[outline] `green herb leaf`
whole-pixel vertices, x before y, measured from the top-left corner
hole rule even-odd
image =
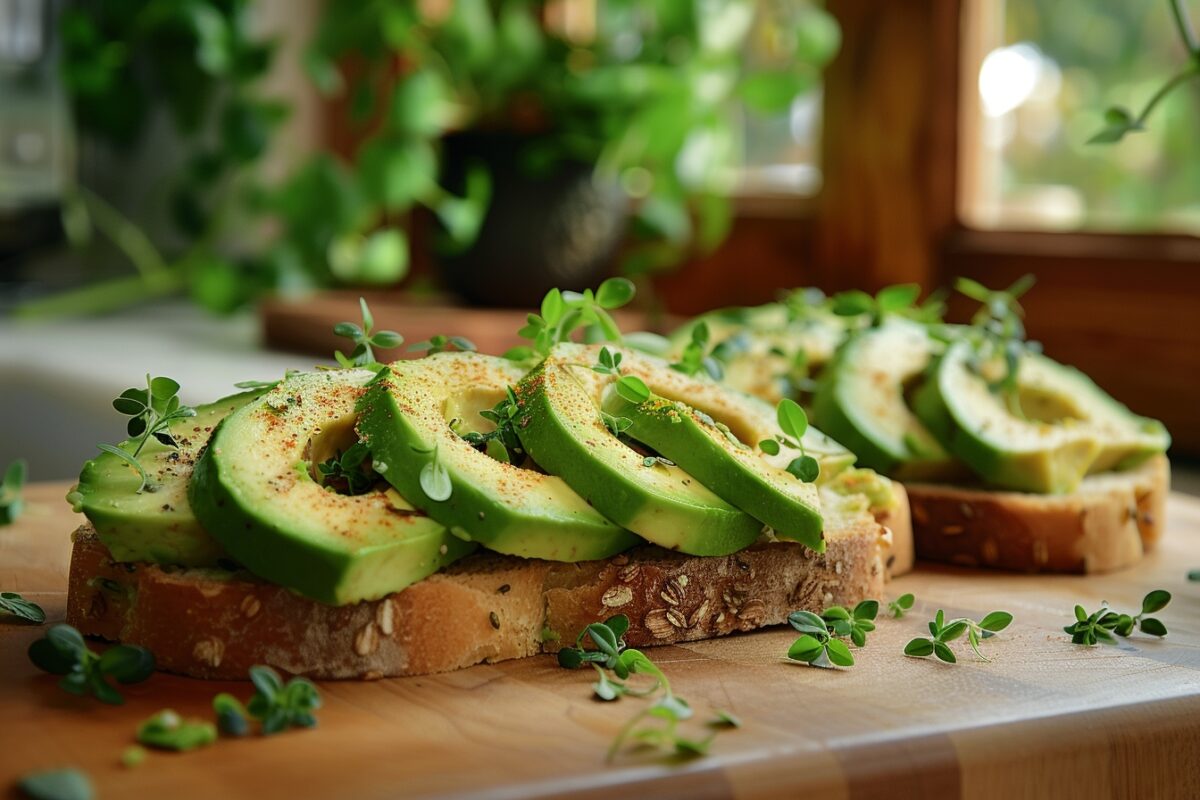
[[[1013,618],[1012,614],[1002,611],[995,611],[986,615],[979,623],[979,627],[986,631],[997,632],[1004,630],[1012,622]]]
[[[11,592],[0,592],[0,621],[4,621],[4,615],[10,615],[17,619],[39,624],[45,622],[45,612],[39,605],[24,599],[21,595]]]
[[[121,644],[110,647],[100,658],[97,666],[100,673],[115,678],[119,683],[129,685],[147,680],[155,672],[155,659],[150,651],[141,647]]]
[[[25,775],[18,782],[18,787],[30,800],[92,800],[95,796],[94,790],[87,774],[81,770],[73,767],[40,771]]]
[[[785,470],[803,482],[810,483],[816,480],[820,472],[819,462],[812,456],[804,455],[791,460]]]
[[[759,442],[759,447],[765,454],[773,456],[778,454],[780,451],[780,446],[779,442],[773,439],[767,439]]]
[[[211,722],[192,719],[184,720],[174,710],[166,709],[155,714],[141,723],[137,730],[136,739],[140,744],[161,749],[180,751],[188,751],[214,743],[217,738],[217,729]]]
[[[1168,632],[1164,624],[1155,618],[1145,618],[1140,620],[1139,625],[1139,629],[1144,633],[1155,636],[1160,637],[1166,636]]]
[[[786,654],[789,659],[811,663],[821,656],[825,649],[824,644],[813,635],[805,634],[794,641]]]
[[[0,526],[11,524],[19,517],[23,510],[24,502],[22,496],[22,489],[26,481],[28,469],[27,464],[24,460],[19,459],[8,465],[0,482]]]
[[[213,709],[216,714],[218,728],[221,733],[229,736],[238,737],[245,736],[249,731],[248,713],[242,703],[233,695],[226,693],[220,693],[213,698]]]
[[[432,459],[424,464],[419,473],[419,484],[428,498],[436,502],[442,502],[449,499],[453,490],[453,485],[448,471],[445,466],[440,463],[437,446],[435,447]]]
[[[906,612],[911,609],[915,601],[914,594],[907,593],[888,603],[889,612],[897,619],[903,617]]]
[[[932,644],[932,648],[934,653],[939,660],[948,663],[956,663],[956,657],[949,647],[944,642],[935,640]]]
[[[934,650],[933,641],[926,638],[914,638],[908,642],[904,649],[905,655],[917,657],[926,657],[933,654]]]
[[[1166,606],[1171,601],[1171,593],[1160,589],[1152,591],[1145,596],[1142,603],[1142,613],[1144,614],[1157,612]]]
[[[616,277],[605,280],[597,289],[595,295],[595,302],[602,308],[611,310],[626,305],[633,297],[635,293],[634,283],[625,278]]]
[[[619,378],[616,382],[615,386],[617,394],[623,399],[632,404],[639,405],[649,400],[651,396],[651,392],[643,380],[635,376],[630,375]]]
[[[807,416],[802,408],[794,401],[789,398],[784,398],[779,403],[777,409],[777,419],[780,429],[788,436],[798,441],[802,438],[808,426]]]

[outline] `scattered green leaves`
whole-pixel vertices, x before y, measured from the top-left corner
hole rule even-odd
[[[974,350],[970,365],[975,372],[986,380],[990,389],[1004,399],[1010,412],[1019,418],[1025,418],[1019,401],[1018,376],[1021,359],[1027,352],[1036,353],[1041,351],[1040,343],[1025,340],[1024,313],[1018,301],[1035,283],[1034,276],[1026,274],[1004,290],[992,290],[973,280],[959,277],[954,287],[962,294],[982,304],[972,317],[970,330],[964,336]]]
[[[715,346],[712,352],[707,351],[708,344],[710,337],[710,332],[707,322],[701,321],[693,326],[690,333],[690,340],[681,353],[679,361],[671,363],[672,368],[684,374],[691,376],[702,370],[713,380],[721,380],[724,376],[724,369],[721,362],[716,356],[717,349]]]
[[[27,477],[27,462],[20,458],[8,465],[0,482],[0,527],[14,522],[23,511],[24,501],[22,495],[22,490]]]
[[[821,615],[832,635],[845,638],[849,637],[856,647],[864,647],[866,643],[867,633],[875,630],[875,621],[879,610],[879,602],[869,599],[859,602],[853,610],[840,606],[833,606],[825,610]]]
[[[409,352],[416,352],[425,351],[426,355],[433,355],[438,353],[456,350],[463,352],[474,352],[477,348],[473,342],[461,336],[448,336],[439,334],[428,339],[411,345],[407,348]]]
[[[860,290],[850,290],[836,294],[829,300],[829,308],[834,314],[844,317],[859,317],[865,315],[869,316],[872,326],[878,326],[888,315],[911,315],[917,312],[915,304],[920,292],[920,287],[916,284],[899,284],[883,288],[874,296]]]
[[[628,303],[634,295],[634,285],[627,278],[611,278],[604,281],[594,293],[590,288],[581,293],[551,289],[544,297],[538,314],[528,314],[526,324],[518,333],[520,337],[529,340],[532,344],[511,349],[504,356],[512,360],[522,361],[547,356],[555,344],[571,340],[572,334],[582,328],[594,326],[604,341],[620,342],[622,338],[619,328],[609,312]]]
[[[182,405],[178,397],[179,383],[167,377],[152,377],[146,374],[146,388],[129,388],[112,402],[114,409],[130,418],[127,424],[127,432],[131,442],[118,446],[103,444],[96,445],[100,450],[118,457],[134,469],[140,477],[139,487],[136,491],[140,493],[149,486],[149,478],[138,458],[149,439],[153,438],[165,446],[173,448],[179,447],[169,428],[173,422],[195,416],[195,409]],[[132,445],[132,451],[126,449]]]
[[[217,739],[217,730],[214,724],[204,720],[184,719],[172,709],[163,709],[142,722],[137,729],[136,739],[140,744],[159,749],[179,751],[188,751],[213,744]]]
[[[622,373],[620,365],[623,359],[623,354],[619,351],[610,351],[608,347],[602,347],[598,355],[597,363],[590,368],[600,374],[618,376]]]
[[[826,619],[811,612],[801,610],[790,613],[787,621],[802,635],[792,643],[787,653],[788,659],[807,663],[812,666],[827,668],[835,666],[846,667],[854,666],[854,659],[847,645],[839,639],[835,638]]]
[[[323,486],[332,491],[351,496],[363,494],[371,490],[378,480],[378,475],[371,466],[369,449],[365,443],[358,441],[344,452],[338,451],[334,456],[316,465]]]
[[[1064,627],[1064,631],[1072,636],[1072,643],[1089,645],[1117,643],[1114,636],[1129,637],[1137,627],[1141,632],[1158,637],[1166,636],[1168,632],[1165,625],[1156,618],[1148,616],[1166,607],[1171,598],[1170,592],[1160,589],[1149,592],[1143,599],[1141,610],[1136,616],[1110,610],[1106,602],[1101,608],[1089,615],[1081,605],[1075,605],[1075,623]]]
[[[90,650],[79,632],[69,625],[59,624],[51,627],[43,637],[33,642],[27,654],[34,665],[48,673],[64,676],[58,685],[67,692],[78,695],[92,694],[105,703],[120,705],[125,700],[108,679],[112,678],[124,685],[142,682],[153,674],[155,667],[154,655],[144,648],[130,645],[115,645],[100,655]]]
[[[217,718],[217,727],[222,734],[234,737],[241,737],[247,735],[249,731],[248,712],[241,702],[234,696],[228,693],[220,693],[213,698],[212,706]]]
[[[889,613],[896,619],[902,618],[913,606],[915,601],[915,596],[911,593],[906,593],[889,602],[888,607]]]
[[[814,482],[820,474],[820,466],[818,461],[806,453],[803,443],[803,437],[808,427],[807,415],[799,404],[789,398],[783,398],[777,405],[777,422],[782,433],[774,438],[760,441],[759,448],[762,452],[773,456],[779,454],[782,446],[799,451],[800,455],[789,462],[786,469],[801,481]]]
[[[295,727],[310,728],[318,723],[313,713],[322,706],[318,688],[310,681],[301,677],[292,678],[285,684],[280,675],[271,667],[258,665],[250,668],[249,673],[256,692],[246,705],[249,715],[260,721],[263,735],[271,735]]]
[[[5,621],[5,616],[10,616],[17,619],[39,624],[45,622],[45,612],[39,605],[24,599],[21,595],[11,592],[0,592],[0,622]]]
[[[467,431],[460,434],[463,439],[499,461],[519,465],[525,461],[525,451],[516,432],[520,411],[520,404],[512,387],[505,387],[505,398],[496,404],[492,409],[480,411],[480,416],[494,424],[494,429],[486,433]],[[451,428],[458,428],[461,423],[455,420]]]
[[[360,297],[361,325],[350,322],[341,322],[336,324],[333,330],[336,335],[350,339],[354,346],[348,357],[339,351],[335,351],[335,359],[344,368],[360,368],[377,369],[381,366],[375,357],[374,348],[389,349],[399,347],[405,341],[400,334],[389,330],[373,332],[374,319],[364,298]]]
[[[64,768],[39,771],[25,775],[18,782],[17,786],[30,800],[92,800],[95,795],[91,781],[87,774],[78,768],[68,767]]]
[[[989,661],[978,648],[980,640],[992,637],[996,633],[1008,627],[1013,618],[1010,613],[1002,611],[993,611],[977,622],[967,618],[958,618],[947,621],[943,610],[939,609],[928,627],[932,638],[920,637],[910,640],[904,648],[905,655],[916,657],[936,656],[940,660],[947,663],[956,663],[957,658],[949,646],[949,642],[966,635],[972,649],[979,658],[985,661]]]

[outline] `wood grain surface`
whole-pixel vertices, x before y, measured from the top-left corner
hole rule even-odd
[[[607,765],[603,755],[614,734],[645,702],[630,698],[607,704],[591,700],[590,674],[559,669],[551,657],[538,657],[429,677],[358,683],[324,683],[318,729],[227,741],[191,754],[154,754],[134,770],[118,766],[138,722],[163,707],[210,718],[209,702],[219,690],[250,696],[249,684],[205,682],[160,674],[143,684],[123,689],[128,702],[120,708],[65,694],[29,664],[24,650],[42,632],[36,627],[0,623],[0,791],[14,797],[15,777],[30,770],[74,764],[90,773],[101,797],[256,798],[444,796],[533,797],[558,795],[716,797],[1200,797],[1200,585],[1186,583],[1186,570],[1200,566],[1200,500],[1173,496],[1165,540],[1160,550],[1135,569],[1100,577],[1031,577],[926,566],[890,585],[888,599],[909,590],[917,595],[917,606],[904,620],[883,619],[851,670],[825,671],[781,660],[795,633],[782,629],[648,651],[703,720],[717,707],[739,715],[743,728],[718,734],[709,757],[678,763],[650,754],[628,754]],[[62,500],[65,484],[30,486],[27,514],[13,527],[0,530],[0,586],[42,602],[53,622],[63,619],[68,533],[78,522]],[[1073,646],[1062,632],[1075,602],[1135,609],[1145,591],[1160,586],[1175,596],[1161,616],[1172,633],[1163,641],[1137,635],[1114,648]],[[900,651],[940,606],[952,615],[979,615],[1001,607],[1017,617],[1009,631],[983,645],[992,662],[976,661],[963,646],[957,666],[907,658]]]

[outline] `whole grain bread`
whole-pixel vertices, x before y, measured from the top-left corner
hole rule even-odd
[[[1156,456],[1133,470],[1088,476],[1077,490],[1067,495],[1042,495],[933,484],[906,483],[912,518],[912,533],[918,559],[948,563],[1029,572],[1074,573],[1100,573],[1131,566],[1153,548],[1162,533],[1170,482],[1167,456]]]
[[[116,562],[87,525],[75,532],[69,584],[67,621],[87,635],[149,647],[164,670],[201,678],[244,679],[251,664],[269,664],[291,674],[330,679],[422,675],[558,650],[589,623],[621,613],[629,617],[628,645],[639,646],[696,640],[783,623],[793,609],[819,611],[832,604],[850,605],[881,594],[896,535],[867,511],[826,514],[827,551],[821,555],[793,542],[763,542],[726,557],[692,557],[646,545],[603,561],[566,564],[479,553],[382,600],[337,607],[315,602],[241,571],[177,568]]]

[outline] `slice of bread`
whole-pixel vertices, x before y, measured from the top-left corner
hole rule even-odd
[[[382,600],[335,607],[312,601],[244,572],[117,563],[87,525],[76,531],[70,572],[67,620],[85,634],[149,647],[162,669],[201,678],[244,679],[251,664],[269,664],[289,673],[329,679],[422,675],[553,651],[570,642],[587,624],[623,613],[631,619],[626,643],[639,646],[696,640],[783,623],[792,610],[820,611],[831,604],[852,605],[866,598],[880,599],[895,535],[866,511],[826,515],[827,552],[819,555],[796,543],[766,542],[727,557],[692,557],[646,545],[604,561],[563,564],[484,553],[473,555],[430,577]]]
[[[1165,456],[1156,456],[1133,470],[1088,476],[1076,491],[1066,495],[1042,495],[933,484],[907,484],[916,554],[919,559],[976,567],[987,567],[1026,572],[1101,573],[1136,564],[1155,544],[1163,531],[1166,499],[1169,492],[1169,462]]]

